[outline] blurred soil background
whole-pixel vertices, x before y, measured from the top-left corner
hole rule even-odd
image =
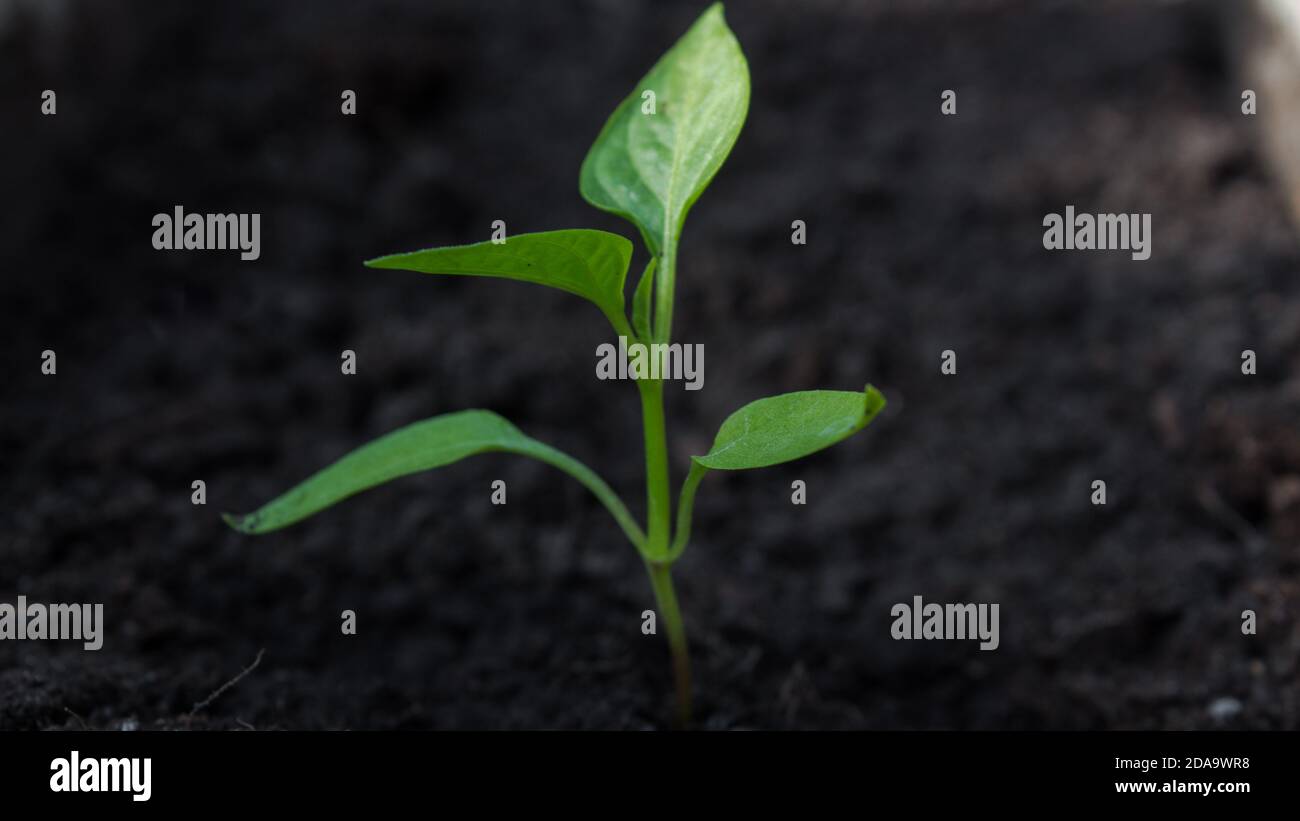
[[[633,386],[594,378],[594,349],[610,335],[597,310],[569,295],[519,284],[368,270],[360,261],[387,252],[486,239],[496,218],[513,233],[566,227],[633,228],[581,202],[577,168],[607,114],[702,9],[701,2],[111,2],[0,3],[0,369],[0,600],[104,602],[108,635],[97,654],[72,643],[0,642],[0,728],[658,728],[671,716],[664,638],[639,633],[652,594],[638,558],[594,499],[548,467],[494,454],[387,485],[274,536],[243,538],[222,526],[218,512],[249,510],[360,443],[413,420],[466,407],[489,408],[596,467],[639,512],[643,507],[639,409]],[[692,212],[681,248],[676,337],[706,346],[705,390],[667,392],[675,477],[736,406],[779,391],[878,385],[891,403],[873,427],[841,446],[779,469],[709,477],[700,491],[693,542],[676,572],[696,665],[697,725],[704,728],[1300,728],[1300,244],[1268,165],[1216,10],[1180,2],[732,2],[726,13],[749,58],[754,91],[748,121],[730,161]],[[1054,253],[1042,249],[1042,218],[1071,204],[1081,211],[1152,213],[1152,258],[1136,263],[1124,252]],[[152,250],[150,218],[179,204],[194,212],[261,212],[263,256]],[[890,606],[913,599],[1001,604],[1001,645],[890,640]],[[264,651],[259,667],[206,708],[192,708]],[[939,115],[942,90],[958,91],[958,115]],[[44,88],[58,91],[58,115],[38,113]],[[341,90],[358,92],[357,116],[339,114]],[[488,503],[495,478],[508,481],[508,506]],[[357,351],[359,374],[340,375],[341,350]],[[58,376],[40,374],[41,350],[57,351]],[[939,374],[942,350],[958,352],[958,375]],[[342,610],[357,611],[358,636],[340,635]],[[192,480],[207,481],[208,506],[190,504]],[[808,245],[790,245],[793,219],[807,221]],[[807,482],[808,505],[789,504],[794,479]],[[1094,479],[1108,482],[1107,505],[1089,503]],[[1258,635],[1242,636],[1242,610],[1257,612]],[[1241,374],[1242,350],[1257,352],[1258,374]]]

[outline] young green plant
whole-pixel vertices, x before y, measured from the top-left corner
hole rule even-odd
[[[647,344],[670,343],[679,240],[688,211],[714,177],[737,139],[747,112],[750,93],[747,63],[717,4],[708,9],[648,73],[609,118],[586,157],[580,172],[580,193],[593,206],[623,216],[638,228],[650,257],[634,291],[629,319],[623,292],[634,246],[627,239],[605,231],[574,229],[516,235],[499,244],[492,241],[385,256],[366,262],[367,266],[434,274],[497,277],[550,286],[582,297],[597,305],[617,334]],[[738,409],[722,423],[710,451],[693,459],[679,492],[674,528],[662,379],[637,379],[643,418],[647,500],[644,530],[610,486],[580,461],[521,432],[515,425],[489,410],[469,410],[437,416],[396,430],[350,453],[252,513],[224,518],[242,533],[260,534],[286,527],[366,489],[406,475],[441,467],[479,453],[506,452],[531,457],[565,472],[588,488],[610,513],[644,560],[672,656],[679,724],[690,721],[691,681],[686,635],[670,572],[688,544],[696,489],[709,470],[743,470],[785,463],[826,448],[862,429],[884,408],[884,397],[869,385],[862,391],[803,391],[759,399]]]

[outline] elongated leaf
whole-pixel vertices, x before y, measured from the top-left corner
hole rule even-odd
[[[651,256],[634,292],[633,297],[633,328],[641,341],[649,343],[652,339],[652,305],[651,301],[657,257]]]
[[[597,305],[617,328],[627,326],[624,310],[624,285],[632,250],[631,242],[619,235],[597,230],[573,229],[509,236],[502,245],[490,241],[468,245],[443,247],[385,256],[365,262],[368,267],[416,271],[421,273],[496,277],[545,285],[584,297]]]
[[[585,159],[580,174],[581,195],[594,206],[621,215],[639,227],[651,251],[658,256],[679,236],[686,213],[716,174],[736,140],[746,116],[750,94],[748,67],[738,43],[726,24],[721,4],[712,5],[658,62],[611,115]],[[647,91],[654,93],[654,114],[648,112]]]
[[[885,407],[885,398],[869,384],[863,392],[829,391],[824,390],[789,393],[757,400],[742,407],[724,421],[709,453],[693,458],[696,463],[708,469],[735,470],[765,467],[794,460],[831,446],[865,427]]]
[[[530,456],[559,468],[585,484],[612,513],[631,541],[642,550],[645,538],[619,498],[596,474],[573,458],[526,435],[504,418],[487,410],[468,410],[438,416],[403,427],[355,450],[252,513],[240,516],[223,514],[225,521],[236,530],[251,534],[267,533],[293,524],[356,494],[399,477],[451,464],[478,453],[507,452]]]

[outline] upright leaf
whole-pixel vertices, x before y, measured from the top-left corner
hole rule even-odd
[[[632,244],[622,236],[598,230],[574,229],[514,235],[500,245],[490,241],[468,245],[443,247],[385,256],[365,262],[368,267],[416,271],[421,273],[496,277],[545,285],[578,295],[596,304],[618,330],[628,328],[624,308],[624,284],[630,261]]]
[[[863,392],[830,391],[824,390],[796,392],[760,399],[743,406],[724,421],[709,452],[703,456],[693,457],[694,462],[708,469],[736,470],[765,467],[794,460],[831,446],[865,427],[885,407],[885,398],[869,384]]]
[[[535,458],[559,468],[587,486],[610,511],[636,547],[642,550],[645,538],[619,498],[594,472],[571,457],[526,435],[504,418],[487,410],[469,410],[438,416],[403,427],[355,450],[252,513],[238,516],[229,514],[222,516],[230,526],[244,533],[261,534],[287,527],[358,493],[403,476],[451,464],[478,453],[510,452]]]
[[[652,339],[652,308],[651,301],[657,257],[651,256],[634,292],[632,317],[634,330],[641,341],[649,343]]]
[[[738,42],[726,24],[721,4],[712,5],[656,64],[611,115],[585,159],[580,174],[580,192],[593,206],[621,215],[639,227],[651,252],[658,256],[675,243],[688,210],[711,181],[735,143],[746,116],[750,93],[748,68]],[[645,91],[653,92],[654,113],[642,113],[649,110]]]

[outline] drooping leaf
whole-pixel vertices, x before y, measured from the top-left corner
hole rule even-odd
[[[622,236],[598,230],[572,229],[509,236],[502,245],[489,241],[468,245],[443,247],[390,255],[366,261],[367,267],[407,270],[421,273],[497,277],[545,285],[584,297],[597,305],[617,328],[627,326],[624,310],[624,284],[631,257],[632,243]]]
[[[721,3],[711,6],[657,63],[610,116],[585,159],[580,172],[580,193],[592,205],[625,217],[639,227],[651,252],[658,256],[677,239],[688,210],[716,174],[737,139],[747,112],[750,93],[748,66],[738,43],[726,24]],[[654,114],[649,112],[647,92],[653,92]]]
[[[735,470],[765,467],[794,460],[831,446],[865,427],[885,407],[885,398],[869,384],[863,392],[831,391],[823,390],[796,392],[760,399],[743,406],[724,421],[709,452],[693,458],[696,463],[708,469]]]
[[[507,452],[533,457],[565,471],[588,487],[610,511],[638,549],[645,543],[642,533],[616,494],[593,472],[572,457],[527,436],[503,417],[487,410],[468,410],[433,417],[398,429],[351,452],[252,513],[239,516],[224,514],[223,518],[234,529],[251,534],[265,533],[289,526],[358,493],[403,476],[448,465],[478,453]]]

